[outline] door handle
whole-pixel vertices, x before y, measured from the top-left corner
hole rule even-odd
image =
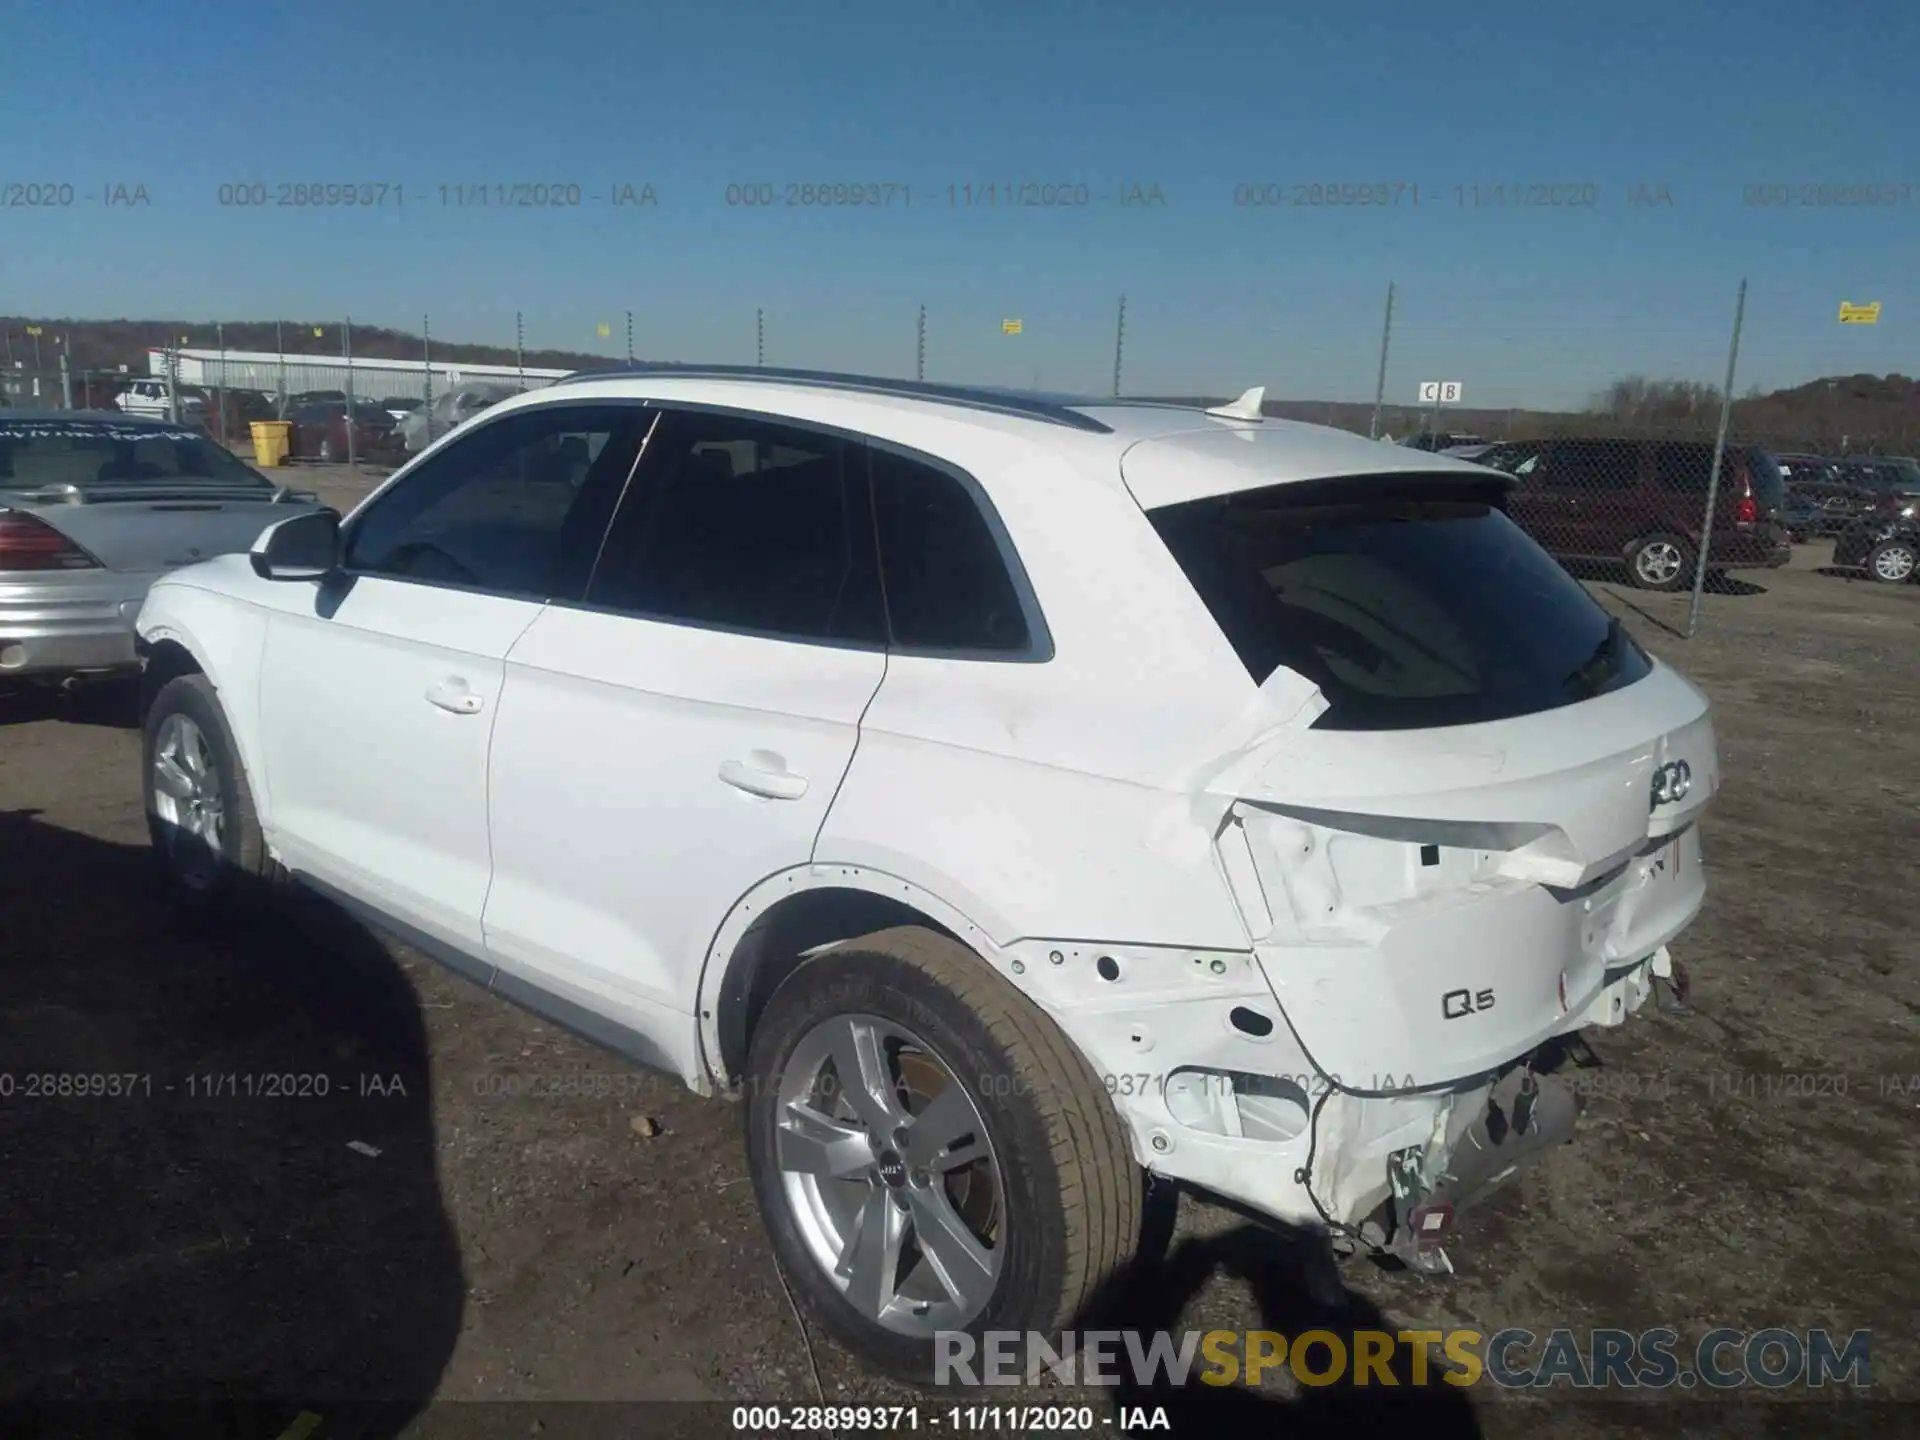
[[[793,800],[800,798],[806,793],[809,783],[805,777],[786,771],[782,759],[764,752],[755,751],[751,754],[749,762],[729,759],[719,766],[718,776],[723,782],[740,790],[763,798]]]
[[[470,715],[479,713],[483,707],[483,698],[470,689],[462,677],[446,677],[428,687],[425,698],[437,707],[455,714]]]

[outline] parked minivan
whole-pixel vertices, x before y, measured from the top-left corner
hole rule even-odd
[[[1690,585],[1700,548],[1714,449],[1711,442],[1611,438],[1555,439],[1503,442],[1473,462],[1517,477],[1507,504],[1510,516],[1544,548],[1559,559],[1624,563],[1634,584],[1651,590],[1677,590]],[[1781,566],[1792,557],[1784,480],[1773,456],[1752,446],[1728,446],[1724,453],[1708,562],[1711,570]]]

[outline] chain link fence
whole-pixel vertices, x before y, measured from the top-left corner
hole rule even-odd
[[[1471,460],[1513,477],[1509,510],[1515,520],[1576,574],[1692,598],[1684,634],[1696,631],[1703,592],[1744,592],[1794,556],[1794,544],[1835,538],[1920,496],[1920,384],[1902,377],[1849,374],[1848,334],[1816,345],[1750,325],[1745,284],[1718,304],[1694,300],[1657,322],[1586,329],[1573,344],[1542,296],[1420,294],[1387,285],[1375,316],[1289,338],[1275,366],[1291,389],[1372,384],[1371,400],[1268,400],[1268,413]],[[208,326],[113,369],[69,369],[65,349],[51,366],[37,326],[32,365],[11,335],[0,395],[12,407],[123,409],[192,422],[246,456],[253,421],[291,420],[294,459],[394,464],[505,395],[546,385],[577,367],[621,364],[619,355],[541,353],[569,365],[529,366],[518,314],[509,364],[436,359],[432,339],[346,325],[312,330],[336,355],[286,348],[285,335],[307,327]],[[1165,317],[1120,296],[1112,321],[1111,394],[1146,398],[1126,383],[1127,364],[1192,345]],[[776,328],[811,338],[777,362],[833,370],[861,370],[853,333],[801,315]],[[918,306],[896,365],[865,368],[926,378],[930,337],[928,308]],[[1767,372],[1823,377],[1797,389],[1735,398],[1741,368],[1756,361]],[[997,366],[984,323],[955,340],[949,362],[989,374]],[[758,309],[741,337],[766,364],[769,311]],[[268,352],[226,347],[236,328],[276,341]],[[1536,400],[1585,390],[1585,400],[1554,408]],[[1223,332],[1248,341],[1251,322],[1236,316]],[[356,334],[370,336],[382,353],[354,355]],[[1214,401],[1226,396],[1164,393],[1154,398]],[[633,315],[626,316],[625,360],[633,361]],[[1018,334],[1020,322],[998,322],[1002,337]]]

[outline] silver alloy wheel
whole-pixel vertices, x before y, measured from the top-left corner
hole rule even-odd
[[[1005,1251],[1004,1194],[998,1163],[980,1111],[964,1085],[923,1040],[892,1022],[867,1014],[845,1014],[823,1022],[804,1034],[779,1078],[776,1112],[776,1156],[782,1190],[799,1235],[817,1264],[863,1316],[896,1333],[922,1338],[967,1325],[984,1310],[995,1292]]]
[[[224,803],[214,758],[204,733],[190,716],[176,712],[162,720],[153,749],[154,810],[168,827],[167,855],[179,879],[193,890],[207,890],[215,881],[224,852]]]
[[[1899,583],[1913,576],[1917,556],[1911,547],[1904,545],[1889,545],[1877,551],[1873,559],[1873,572],[1880,580],[1891,583]]]
[[[1680,573],[1685,560],[1679,547],[1671,541],[1657,540],[1642,546],[1636,555],[1634,564],[1637,575],[1651,586],[1668,584]]]

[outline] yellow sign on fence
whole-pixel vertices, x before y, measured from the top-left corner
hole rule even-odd
[[[1022,333],[1023,323],[1021,319],[1003,319],[1003,334],[1014,335]]]
[[[1862,305],[1856,305],[1850,302],[1840,302],[1838,317],[1839,323],[1871,324],[1877,323],[1882,307],[1879,300]]]

